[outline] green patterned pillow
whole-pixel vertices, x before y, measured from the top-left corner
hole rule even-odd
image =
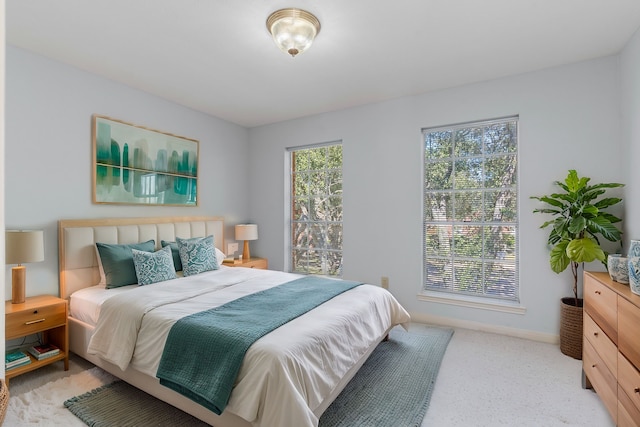
[[[132,249],[133,260],[139,285],[146,285],[176,278],[174,263],[170,247],[167,246],[155,252],[151,253]]]
[[[199,237],[187,239],[177,238],[176,239],[183,268],[183,272],[185,277],[201,273],[207,271],[220,269],[216,257],[213,235],[205,237]]]
[[[171,247],[173,258],[174,264],[176,271],[183,271],[182,262],[180,256],[177,242],[173,241],[169,241],[161,240],[162,247],[168,246]],[[222,251],[215,247],[216,259],[219,266],[223,259],[224,260],[226,256]]]

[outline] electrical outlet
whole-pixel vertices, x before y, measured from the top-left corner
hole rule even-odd
[[[389,288],[389,278],[386,276],[382,276],[381,279],[381,287],[388,290]]]
[[[227,254],[228,256],[232,256],[237,252],[239,247],[237,242],[235,243],[228,243],[227,246]]]

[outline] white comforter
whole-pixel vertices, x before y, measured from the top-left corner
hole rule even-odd
[[[410,317],[389,292],[376,286],[361,285],[336,297],[256,341],[247,352],[226,409],[258,426],[317,426],[319,414],[313,413],[336,387],[347,372],[366,352],[369,347],[391,326],[401,324],[406,327]],[[95,331],[91,339],[88,352],[115,364],[124,370],[130,365],[138,370],[155,377],[167,335],[171,327],[179,318],[217,306],[242,296],[292,280],[301,276],[277,271],[237,268],[223,268],[215,271],[136,288],[108,299],[102,306]]]

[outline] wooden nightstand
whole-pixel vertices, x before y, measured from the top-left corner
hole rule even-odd
[[[64,360],[64,367],[65,371],[69,369],[69,355],[67,319],[68,313],[68,301],[49,295],[27,297],[24,303],[18,304],[12,304],[10,300],[5,302],[5,339],[10,340],[42,332],[44,343],[51,343],[60,348],[60,354],[39,361],[31,356],[31,363],[5,371],[5,377],[8,384],[10,378],[14,377],[60,360]]]
[[[264,269],[268,269],[268,260],[265,258],[261,258],[253,257],[246,261],[242,260],[242,262],[240,263],[223,262],[223,265],[231,267],[242,267],[249,268]]]

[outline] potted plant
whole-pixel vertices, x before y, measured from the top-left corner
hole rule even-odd
[[[582,299],[578,295],[578,287],[579,269],[587,262],[598,260],[606,264],[607,254],[600,245],[600,236],[612,242],[620,242],[622,233],[614,224],[622,220],[604,210],[618,203],[623,199],[612,197],[602,197],[607,189],[624,186],[618,183],[606,183],[589,185],[590,178],[584,177],[580,178],[575,170],[570,170],[564,182],[556,181],[554,184],[561,188],[561,192],[539,197],[530,197],[545,203],[548,207],[534,210],[533,213],[552,214],[555,218],[542,224],[540,228],[551,226],[548,243],[551,248],[550,255],[550,267],[556,273],[561,273],[571,266],[573,278],[573,297],[561,298],[560,348],[562,353],[577,359],[582,358]]]

